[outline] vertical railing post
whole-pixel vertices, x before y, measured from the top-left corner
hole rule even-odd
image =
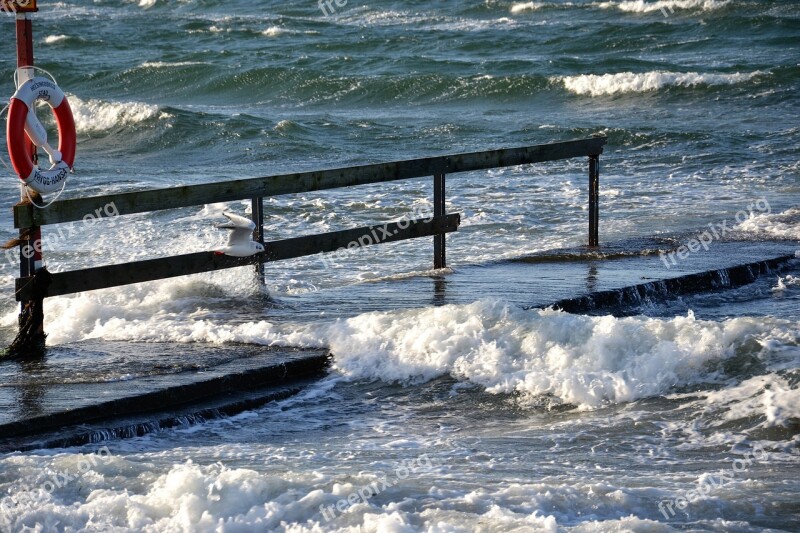
[[[445,214],[445,174],[434,174],[434,197],[433,201],[434,207],[434,217],[443,217]],[[446,251],[445,234],[438,234],[434,236],[434,269],[441,269],[446,267]]]
[[[37,287],[36,294],[32,299],[20,302],[21,306],[19,318],[19,333],[11,346],[12,350],[23,356],[34,356],[37,351],[44,348],[45,336],[43,326],[43,301],[45,289],[38,280],[33,284]],[[41,228],[37,226],[20,229],[19,238],[20,260],[20,277],[27,278],[37,275],[43,264],[41,242]],[[15,18],[17,67],[34,67],[34,58],[32,21],[28,13],[16,13]],[[33,69],[19,70],[18,79],[20,84],[35,76]],[[36,147],[32,142],[27,141],[33,163],[38,163]],[[24,185],[20,185],[21,203],[29,203]],[[35,200],[39,198],[38,194],[31,190],[30,195]],[[29,205],[28,208],[33,212],[33,207]]]
[[[589,247],[595,247],[599,246],[599,155],[589,155]]]
[[[264,224],[263,197],[256,197],[251,199],[251,205],[252,219],[255,223],[255,227],[253,235],[253,240],[262,244],[263,245],[265,241],[264,230],[263,228]],[[260,282],[264,282],[264,267],[262,262],[258,261],[255,266],[257,276]]]
[[[42,260],[40,244],[36,242],[41,240],[41,227],[34,226],[30,228],[20,230],[20,277],[32,276],[41,265]],[[16,35],[17,67],[32,67],[34,63],[32,27],[32,21],[27,13],[17,13],[16,18]],[[20,84],[33,76],[33,72],[26,70],[19,73],[19,80]],[[28,141],[29,149],[35,164],[37,158],[36,147],[32,142]],[[20,185],[20,195],[22,203],[27,201],[24,185]]]

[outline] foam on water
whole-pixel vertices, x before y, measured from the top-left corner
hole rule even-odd
[[[771,289],[772,292],[781,292],[785,291],[790,287],[800,287],[800,277],[790,275],[784,277],[778,276],[776,286]]]
[[[52,44],[60,42],[65,41],[70,38],[66,35],[61,34],[59,35],[50,35],[45,38],[44,41],[45,44]]]
[[[532,397],[548,395],[557,401],[589,408],[667,393],[673,387],[715,381],[724,376],[714,367],[718,362],[750,350],[757,350],[752,355],[768,359],[777,346],[795,346],[796,340],[784,332],[792,323],[775,319],[738,318],[720,322],[698,320],[692,315],[670,319],[597,317],[579,316],[553,311],[523,311],[496,301],[481,301],[465,306],[447,306],[416,311],[365,314],[333,325],[328,344],[336,357],[335,367],[351,378],[406,382],[426,381],[447,373],[476,383],[495,393],[519,392]],[[759,348],[746,348],[753,339]]]
[[[139,68],[166,69],[170,69],[170,68],[187,66],[208,65],[208,63],[199,61],[179,61],[175,62],[157,61],[148,61],[141,64]]]
[[[796,240],[800,242],[800,207],[793,207],[781,213],[767,213],[755,214],[744,221],[735,228],[750,235],[755,238]]]
[[[0,480],[6,490],[0,504],[7,512],[0,517],[0,525],[15,531],[39,522],[43,530],[136,531],[251,531],[316,532],[325,530],[355,532],[476,531],[491,523],[491,531],[594,532],[617,531],[675,531],[659,521],[658,501],[682,494],[668,490],[669,480],[641,477],[637,483],[628,479],[607,479],[610,473],[583,467],[580,461],[568,465],[579,474],[573,479],[548,474],[536,481],[522,481],[516,472],[509,472],[510,481],[463,485],[462,475],[473,476],[480,470],[501,469],[503,460],[516,460],[513,456],[492,457],[492,453],[454,450],[449,464],[433,453],[425,454],[429,468],[411,471],[401,479],[395,475],[385,478],[386,484],[373,485],[390,464],[377,457],[367,458],[340,450],[352,463],[344,472],[327,466],[325,456],[332,451],[314,446],[299,457],[287,448],[232,443],[206,452],[230,459],[256,454],[262,464],[256,467],[226,466],[215,460],[203,465],[185,459],[170,465],[171,455],[156,453],[132,457],[103,453],[101,457],[77,453],[17,456],[2,459],[7,472]],[[723,489],[692,505],[693,520],[719,521],[719,514],[729,515],[732,506],[723,495],[746,495],[754,483],[746,477],[731,476]],[[695,475],[702,481],[718,473],[700,468],[692,479],[673,485],[677,489],[693,488]],[[318,465],[318,469],[287,470],[279,467],[296,461]],[[343,513],[334,510],[339,501],[360,493],[368,496],[345,505]],[[180,454],[204,453],[200,448],[185,448]],[[783,456],[780,460],[790,469],[797,462]],[[764,511],[754,507],[749,518],[763,515]],[[464,472],[460,462],[477,463]],[[746,531],[748,522],[737,522]],[[539,456],[551,456],[545,449]],[[373,495],[371,485],[380,489]]]
[[[137,102],[111,102],[94,99],[82,99],[74,95],[67,95],[72,109],[78,133],[96,132],[120,128],[126,126],[133,126],[152,119],[164,119],[169,118],[169,114],[160,110],[158,106]]]
[[[790,383],[787,377],[773,373],[753,377],[733,386],[705,393],[705,413],[721,420],[719,425],[727,421],[745,420],[752,417],[762,420],[761,427],[787,426],[800,419],[800,388]]]
[[[530,11],[535,11],[541,9],[545,4],[538,2],[520,2],[512,5],[510,9],[510,13],[516,14],[525,12]]]
[[[276,37],[286,32],[284,28],[273,26],[263,30],[262,35],[269,37]]]
[[[80,295],[73,298],[48,299],[45,316],[59,318],[47,324],[50,342],[55,344],[93,338],[161,342],[240,343],[310,347],[328,346],[335,355],[335,368],[351,380],[377,379],[389,382],[418,383],[449,375],[479,385],[492,393],[519,393],[532,400],[547,396],[551,402],[591,408],[666,394],[675,388],[701,383],[715,383],[730,377],[719,364],[734,357],[754,357],[777,365],[796,364],[796,324],[775,318],[736,318],[719,322],[696,319],[693,314],[667,319],[637,317],[581,316],[548,310],[526,311],[495,300],[406,311],[369,313],[331,323],[292,324],[265,320],[236,322],[220,317],[208,306],[219,289],[198,280],[193,288],[175,281],[163,283],[161,291],[106,291],[103,298]],[[16,313],[6,314],[3,323],[12,324]]]
[[[505,530],[516,529],[556,532],[561,524],[568,524],[584,513],[596,518],[574,531],[644,530],[661,531],[653,520],[636,518],[617,511],[641,506],[648,494],[644,490],[630,490],[601,482],[574,482],[511,483],[506,487],[486,487],[464,492],[450,490],[433,478],[438,469],[387,488],[386,492],[349,507],[344,513],[322,515],[321,508],[333,505],[378,479],[368,472],[353,473],[347,481],[338,481],[328,473],[266,473],[247,468],[230,468],[220,465],[176,464],[164,472],[152,471],[154,465],[112,456],[102,458],[80,474],[79,479],[49,493],[41,488],[49,478],[35,475],[35,471],[77,472],[80,463],[91,464],[92,456],[65,454],[52,457],[21,457],[10,467],[20,475],[10,494],[0,501],[9,514],[1,518],[10,529],[17,530],[39,521],[46,530],[58,528],[70,530],[165,531],[279,531],[308,532],[326,530],[361,532],[467,531],[487,521]],[[431,508],[400,505],[395,501],[420,502],[439,503]],[[423,496],[424,486],[432,484],[429,497]],[[610,520],[597,519],[608,515]]]
[[[606,9],[619,9],[620,11],[634,13],[651,13],[657,11],[661,12],[667,16],[677,10],[711,11],[723,8],[729,4],[729,0],[660,0],[656,1],[636,0],[627,0],[629,1],[613,2],[613,1],[599,3],[599,7]]]
[[[689,87],[704,85],[732,85],[749,81],[758,76],[767,74],[760,71],[745,73],[721,74],[712,73],[652,71],[642,73],[626,72],[611,74],[593,75],[595,74],[551,78],[552,81],[562,83],[566,89],[574,94],[596,96],[620,94],[649,92],[672,86]]]

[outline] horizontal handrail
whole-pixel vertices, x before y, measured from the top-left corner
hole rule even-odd
[[[335,251],[342,248],[355,248],[453,232],[460,226],[460,214],[449,214],[444,216],[401,221],[267,242],[263,253],[247,258],[237,258],[209,251],[76,270],[51,274],[51,281],[47,291],[47,297],[57,296],[124,285],[249,265],[284,260]],[[16,278],[16,297],[19,302],[33,298],[34,277]]]
[[[36,209],[27,203],[14,206],[14,228],[25,228],[77,221],[89,215],[96,218],[111,216],[107,209],[110,204],[114,205],[113,216],[124,215],[192,206],[337,188],[479,170],[566,159],[583,156],[596,156],[601,154],[607,141],[606,136],[547,144],[440,156],[317,171],[302,172],[236,180],[146,190],[56,201],[46,209]]]

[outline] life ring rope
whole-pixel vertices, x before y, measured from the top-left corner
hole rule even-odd
[[[20,85],[19,81],[19,77],[20,71],[25,70],[32,70],[36,71],[41,72],[46,75],[55,83],[57,83],[55,78],[50,72],[43,68],[36,66],[22,66],[24,67],[19,67],[15,70],[13,75],[14,87],[18,88]]]
[[[7,142],[9,154],[14,171],[26,186],[40,193],[47,193],[59,191],[57,198],[63,191],[74,162],[76,143],[76,132],[74,118],[66,96],[50,73],[37,67],[21,67],[14,74],[15,86],[18,82],[20,69],[33,69],[43,71],[51,79],[41,76],[36,76],[27,80],[19,85],[8,107],[7,132]],[[36,101],[45,101],[54,112],[59,134],[59,142],[57,150],[50,146],[46,130],[36,116],[32,108]],[[44,149],[48,154],[52,167],[47,170],[41,170],[33,163],[28,148],[28,139],[35,145]],[[54,200],[45,205],[36,207],[48,207]]]
[[[59,199],[65,190],[67,182],[67,179],[64,179],[61,188],[56,195],[47,202],[41,205],[37,204],[34,199],[30,194],[30,188],[26,186],[24,188],[26,196],[31,205],[39,209],[45,209],[51,205]]]

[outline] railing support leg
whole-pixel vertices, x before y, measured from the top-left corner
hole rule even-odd
[[[591,155],[589,158],[589,247],[595,247],[599,246],[599,155]]]
[[[434,207],[434,217],[443,217],[445,214],[445,174],[436,174],[434,177],[434,197],[433,201]],[[439,234],[434,236],[434,269],[441,269],[446,267],[446,251],[445,234]]]
[[[251,205],[252,219],[255,223],[255,227],[253,235],[253,240],[263,244],[265,243],[264,229],[263,228],[264,222],[263,197],[256,197],[251,200]],[[255,266],[256,274],[260,282],[264,284],[264,267],[263,263],[259,261]]]
[[[19,331],[8,351],[17,357],[27,358],[36,357],[44,353],[46,337],[43,326],[43,300],[46,293],[49,276],[46,271],[39,272],[43,265],[41,242],[41,229],[38,225],[20,230],[19,238],[20,260],[20,277],[36,276],[34,297],[20,302],[21,306],[19,317]],[[28,14],[19,12],[16,16],[16,37],[17,67],[34,66],[34,60],[32,20]],[[31,141],[27,143],[34,163],[38,162],[36,147]],[[25,82],[28,76],[33,76],[32,68],[20,72],[20,82]],[[21,204],[29,204],[23,184],[20,188]],[[36,201],[42,201],[37,193],[31,192],[31,197]],[[33,206],[27,205],[32,218]]]

